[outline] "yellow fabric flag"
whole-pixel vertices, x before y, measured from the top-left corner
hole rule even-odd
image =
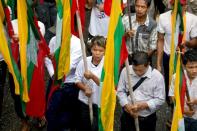
[[[175,52],[175,39],[176,25],[176,21],[178,6],[178,0],[175,0],[174,4],[174,8],[172,12],[171,23],[172,34],[171,39],[171,45],[170,49],[171,49],[170,53],[170,57],[169,72],[169,83],[167,84],[170,84],[172,79],[172,76],[174,72],[174,66]]]
[[[2,2],[1,0],[0,1],[0,16],[1,22],[4,20],[5,16],[3,7]]]
[[[27,5],[26,0],[18,0],[17,3],[17,8],[18,24],[19,41],[20,49],[20,56],[21,68],[21,72],[23,83],[23,94],[22,98],[24,102],[28,102],[29,100],[28,91],[27,74],[27,50],[28,34],[28,24],[27,19],[28,21],[27,16]]]
[[[14,71],[14,67],[13,67],[11,58],[8,46],[7,40],[4,33],[4,30],[1,18],[0,19],[0,42],[1,40],[0,49],[0,53],[2,53],[4,60],[8,66],[8,68],[13,77],[14,81],[16,94],[19,94],[19,84],[16,76]]]
[[[103,70],[101,78],[101,93],[99,113],[99,131],[113,131],[114,119],[114,114],[116,102],[116,92],[115,88],[116,88],[118,82],[120,58],[120,54],[122,42],[122,38],[124,34],[124,27],[122,23],[122,19],[121,14],[122,16],[121,4],[121,0],[112,0],[112,5],[111,9],[109,27],[106,47],[104,65]]]
[[[180,60],[181,62],[180,58],[181,56],[179,52],[178,55],[177,64],[176,71],[175,86],[174,86],[175,102],[175,106],[173,115],[173,119],[172,124],[171,131],[184,131],[184,121],[181,108],[180,97],[180,90],[179,86],[180,82]]]
[[[60,49],[60,53],[58,63],[58,74],[57,78],[60,79],[64,77],[64,75],[68,74],[70,69],[70,47],[71,31],[71,13],[70,0],[64,0],[62,1],[63,7],[63,16],[62,33],[62,40]]]

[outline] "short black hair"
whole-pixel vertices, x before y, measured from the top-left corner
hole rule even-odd
[[[148,8],[149,6],[150,8],[151,2],[151,0],[144,0],[146,3]],[[137,0],[134,1],[136,2]]]
[[[183,56],[183,64],[186,65],[188,61],[191,62],[197,62],[197,49],[190,49],[192,50],[188,50]]]
[[[105,48],[106,46],[106,39],[102,36],[94,36],[91,40],[91,48],[95,45],[101,46],[101,47]]]
[[[132,65],[138,66],[139,65],[143,65],[147,66],[149,63],[149,59],[148,54],[142,51],[139,51],[132,54],[132,60],[131,58]]]

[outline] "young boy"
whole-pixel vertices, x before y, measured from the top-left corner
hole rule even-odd
[[[191,99],[190,102],[185,100],[184,113],[185,131],[196,131],[197,129],[197,49],[192,49],[194,50],[188,50],[184,55],[183,63],[185,67],[184,73],[186,78],[186,83],[190,98]],[[174,90],[175,74],[172,80],[169,92],[169,96],[173,99],[174,99]],[[187,104],[192,106],[193,111],[190,111],[187,105]]]
[[[76,69],[76,82],[77,86],[80,90],[79,94],[80,106],[80,111],[79,122],[80,124],[79,129],[82,131],[97,131],[98,129],[98,124],[97,126],[98,120],[98,107],[100,84],[100,79],[103,66],[104,62],[105,46],[105,38],[101,36],[95,36],[92,40],[91,50],[92,56],[88,57],[87,58],[87,63],[88,71],[85,71],[83,60],[82,62],[81,60]],[[92,99],[93,109],[93,117],[94,117],[93,121],[93,125],[91,125],[89,111],[88,102],[88,98]]]

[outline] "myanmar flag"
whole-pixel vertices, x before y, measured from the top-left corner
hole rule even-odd
[[[54,55],[56,63],[56,78],[57,80],[61,80],[69,71],[70,67],[70,48],[71,30],[71,8],[72,0],[56,0],[57,6],[57,18],[56,35],[56,44],[55,51]]]
[[[17,3],[17,8],[18,24],[18,32],[19,36],[20,50],[20,56],[21,70],[21,74],[23,81],[23,93],[22,98],[24,102],[28,102],[29,101],[28,92],[28,88],[27,71],[27,50],[28,34],[28,30],[27,13],[27,7],[26,0],[18,0]]]
[[[185,129],[184,124],[184,120],[181,107],[180,91],[180,84],[181,68],[182,68],[181,65],[181,57],[179,52],[178,54],[177,62],[176,73],[175,84],[174,88],[175,104],[172,123],[171,130],[172,131],[184,131]]]
[[[0,47],[0,51],[3,56],[3,57],[5,61],[8,66],[9,71],[12,75],[14,80],[15,88],[17,92],[15,92],[19,94],[19,92],[22,87],[22,81],[21,76],[16,63],[15,62],[12,56],[12,55],[9,44],[7,43],[7,39],[6,39],[4,30],[2,21],[0,18],[0,40],[1,42]]]
[[[178,42],[178,48],[186,39],[186,18],[185,13],[182,13],[182,9],[181,4],[179,0],[175,0],[174,3],[174,8],[173,10],[171,20],[172,18],[171,24],[172,22],[172,29],[171,48],[170,59],[170,63],[169,68],[170,66],[169,77],[170,83],[171,81],[173,72],[174,73],[176,73],[175,83],[174,87],[175,105],[174,109],[173,118],[171,129],[171,131],[185,131],[183,114],[184,110],[184,103],[186,88],[186,80],[183,69],[182,64],[181,57],[181,53],[179,52],[184,52],[184,50],[183,49],[179,49],[178,53],[175,53],[175,41],[177,38]],[[177,17],[180,16],[181,23],[179,27],[179,32],[176,32],[176,25]],[[178,38],[175,37],[175,34],[178,33]]]
[[[119,75],[119,69],[120,65],[121,54],[121,49],[123,46],[125,50],[127,46],[122,45],[122,40],[124,33],[124,28],[122,23],[122,19],[121,14],[122,16],[121,4],[121,0],[112,0],[112,4],[110,16],[110,20],[106,46],[105,57],[104,65],[101,78],[101,91],[100,95],[99,114],[99,130],[102,131],[112,131],[113,129],[114,117],[114,113],[116,102],[116,91],[115,89],[118,83]],[[127,54],[127,50],[123,53]]]
[[[2,54],[4,59],[8,66],[9,71],[12,75],[14,80],[15,88],[15,90],[16,94],[20,94],[20,89],[23,87],[22,80],[19,69],[18,68],[17,64],[14,60],[12,53],[10,44],[6,42],[8,41],[7,40],[5,36],[9,36],[4,34],[6,34],[6,31],[4,29],[3,22],[5,18],[4,11],[3,7],[5,7],[5,5],[4,1],[0,1],[0,14],[1,12],[0,19],[0,40],[1,42],[0,47],[0,51]]]

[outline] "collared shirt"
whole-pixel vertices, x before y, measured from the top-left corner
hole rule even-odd
[[[197,99],[197,76],[192,82],[191,84],[190,81],[187,75],[187,73],[188,72],[184,71],[185,72],[186,80],[187,87],[189,94],[191,100]],[[169,90],[169,94],[167,95],[171,96],[174,96],[174,90],[175,76],[177,75],[174,75],[172,79],[171,85]],[[197,119],[197,105],[194,105],[193,108],[195,112],[193,116],[192,117],[193,119]],[[185,96],[185,104],[184,106],[185,110],[189,110],[189,109],[186,103],[187,98]],[[189,117],[187,116],[185,115],[185,117]]]
[[[76,78],[75,73],[76,67],[79,62],[82,58],[82,53],[81,48],[80,39],[73,35],[72,35],[71,39],[70,54],[70,71],[68,75],[67,75],[65,80],[64,83],[70,83],[75,82],[75,76]],[[49,58],[45,58],[45,63],[49,73],[51,77],[54,75],[54,70],[51,60]],[[56,50],[56,36],[55,36],[50,40],[49,44],[50,52],[52,55]]]
[[[165,101],[165,89],[164,80],[162,74],[158,71],[156,69],[152,70],[152,67],[149,66],[146,72],[143,76],[139,77],[140,76],[136,75],[131,65],[129,68],[130,71],[129,74],[131,76],[131,80],[132,88],[141,78],[142,77],[147,77],[139,87],[133,92],[134,100],[136,102],[146,102],[148,105],[149,109],[143,110],[139,112],[139,115],[145,117],[150,115],[156,111]],[[126,68],[124,68],[121,73],[120,79],[118,84],[117,95],[119,99],[120,103],[121,106],[123,107],[127,104],[131,102],[130,94],[129,96],[127,96],[127,92],[129,92],[129,88],[128,83],[126,72]]]
[[[74,83],[81,82],[88,85],[88,86],[93,89],[91,90],[93,91],[92,96],[91,95],[92,101],[93,103],[98,105],[99,99],[99,93],[101,89],[101,87],[96,84],[93,80],[89,80],[85,79],[84,74],[85,71],[84,66],[83,60],[81,60],[78,65],[76,69],[76,82]],[[100,79],[103,66],[104,62],[104,56],[98,65],[96,67],[93,63],[92,65],[92,56],[89,57],[87,57],[87,64],[88,70],[89,70]],[[79,92],[79,100],[86,104],[88,104],[88,98],[81,89]]]
[[[169,55],[170,53],[171,38],[172,34],[171,27],[171,11],[172,13],[171,9],[170,11],[164,13],[159,16],[159,19],[157,29],[158,32],[164,34],[164,52]],[[191,40],[191,38],[197,37],[197,16],[194,15],[187,12],[186,13],[186,39],[187,41]],[[178,36],[180,21],[180,17],[178,17],[176,26],[175,39],[175,47],[177,46],[178,42]]]
[[[157,31],[156,27],[152,30],[150,34],[140,33],[139,32],[138,43],[138,47],[136,47],[136,36],[137,30],[140,25],[136,20],[136,15],[134,14],[133,16],[131,13],[131,18],[132,30],[136,31],[135,32],[131,42],[133,43],[135,48],[133,48],[135,49],[133,50],[140,51],[148,52],[148,50],[154,50],[156,49],[157,37]],[[125,14],[122,19],[123,24],[126,32],[130,30],[129,22],[129,18],[127,14]],[[131,38],[128,38],[127,42],[127,46],[129,53],[132,53],[132,47],[129,39]],[[148,14],[145,22],[144,25],[148,27],[149,25],[149,17]]]

